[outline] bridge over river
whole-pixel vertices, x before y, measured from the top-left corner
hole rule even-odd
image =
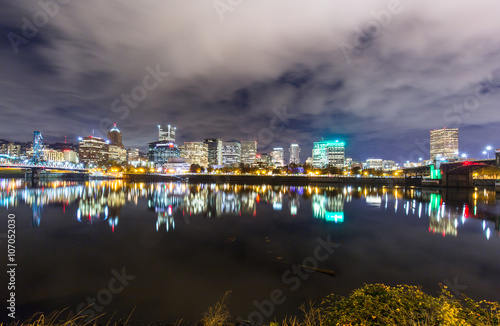
[[[403,169],[403,173],[405,177],[416,177],[429,178],[433,180],[438,180],[440,186],[447,187],[474,187],[473,176],[473,172],[487,167],[491,167],[498,170],[500,175],[500,151],[497,150],[495,159],[476,160],[452,162],[444,162],[436,161],[435,164],[417,167]]]

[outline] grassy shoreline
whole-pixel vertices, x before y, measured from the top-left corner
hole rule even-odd
[[[465,296],[454,297],[446,286],[441,285],[442,289],[441,294],[434,296],[424,293],[420,287],[408,285],[400,285],[393,287],[382,284],[366,284],[345,297],[332,294],[323,299],[319,304],[310,303],[302,305],[300,309],[301,315],[287,317],[280,321],[266,322],[262,325],[277,326],[315,326],[338,325],[417,325],[421,326],[434,325],[500,325],[500,303],[482,300],[476,301]],[[7,324],[0,325],[23,326],[71,326],[112,325],[116,326],[129,325],[136,325],[132,313],[126,320],[112,321],[113,317],[102,315],[93,320],[87,321],[85,316],[69,316],[65,320],[62,316],[65,310],[47,315],[38,314],[25,321],[17,321]],[[230,292],[226,292],[219,301],[205,312],[199,321],[190,323],[179,320],[175,322],[155,325],[193,325],[214,326],[237,325],[261,325],[260,320],[253,320],[246,323],[232,323],[228,306],[230,299]]]

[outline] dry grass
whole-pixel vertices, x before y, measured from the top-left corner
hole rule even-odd
[[[63,310],[54,312],[50,314],[46,315],[42,313],[37,313],[32,316],[23,322],[19,320],[5,324],[0,322],[0,326],[98,326],[98,319],[104,316],[104,314],[96,316],[95,318],[88,320],[88,316],[79,314],[72,316],[72,314],[68,314],[67,318],[62,318],[63,313],[68,309],[63,309]],[[116,322],[112,323],[113,315],[109,319],[106,324],[99,323],[99,325],[112,326],[126,326],[133,312],[128,316],[125,322],[120,322],[119,324]],[[87,307],[81,311],[84,311]]]
[[[227,302],[230,295],[231,291],[227,291],[219,300],[213,307],[209,307],[208,311],[203,314],[203,318],[200,321],[202,325],[207,326],[220,326],[228,324],[228,321],[230,317],[229,311],[227,307]]]

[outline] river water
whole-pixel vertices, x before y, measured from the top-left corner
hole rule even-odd
[[[126,317],[133,311],[132,322],[137,324],[157,321],[196,320],[227,291],[231,291],[228,303],[232,320],[243,319],[271,321],[292,314],[299,314],[298,307],[310,299],[317,302],[330,293],[345,295],[365,283],[406,284],[421,285],[426,293],[437,294],[440,290],[439,283],[448,285],[454,295],[464,294],[473,298],[500,301],[500,239],[499,235],[500,197],[489,189],[453,190],[344,186],[319,187],[252,185],[164,183],[131,183],[123,181],[43,182],[34,187],[18,179],[0,179],[0,203],[1,261],[6,263],[8,255],[6,234],[9,214],[15,214],[16,317],[25,318],[38,311],[47,312],[67,308],[63,315],[83,311],[91,315],[107,314],[103,321],[115,313],[115,318]],[[1,302],[8,300],[6,272],[0,276]],[[4,320],[9,321],[7,310],[2,307]]]

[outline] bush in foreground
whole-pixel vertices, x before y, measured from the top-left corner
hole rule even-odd
[[[487,326],[500,325],[500,306],[498,302],[475,301],[465,296],[454,298],[444,285],[441,294],[435,297],[424,293],[418,286],[401,285],[392,287],[381,284],[368,284],[354,291],[347,297],[332,295],[327,296],[319,306],[312,304],[301,306],[302,317],[288,317],[281,321],[271,322],[269,326],[314,326],[347,325],[397,325],[420,326],[437,325],[448,326],[483,325]],[[85,316],[76,316],[65,321],[59,321],[60,313],[47,316],[37,315],[24,322],[14,322],[10,326],[74,326],[111,325],[120,326],[128,324],[129,318],[123,322],[112,323],[100,320],[85,321]],[[197,325],[210,326],[219,326],[232,325],[228,322],[230,317],[227,302],[230,292],[227,292],[215,305],[209,308]],[[178,320],[174,325],[188,325]]]

